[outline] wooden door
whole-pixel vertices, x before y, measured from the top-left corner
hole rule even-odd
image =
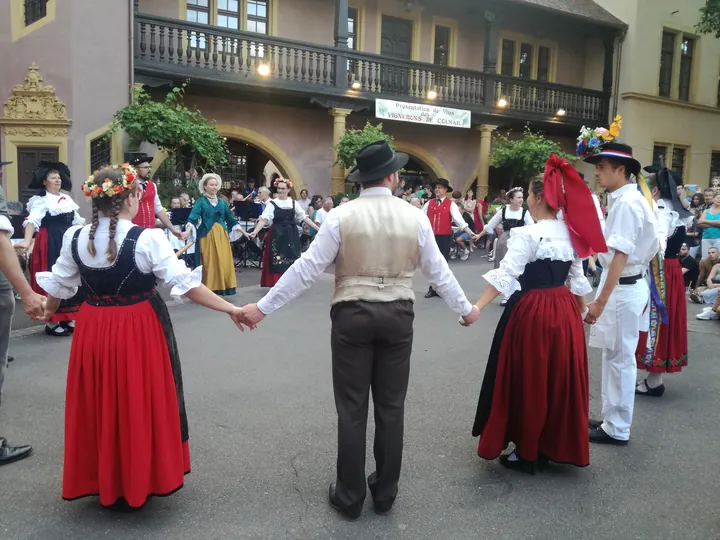
[[[412,55],[412,29],[413,21],[384,15],[382,19],[381,42],[381,55],[404,60],[410,60]],[[386,92],[407,95],[410,89],[410,68],[393,65],[384,65],[381,74],[383,91]]]
[[[31,182],[33,178],[33,173],[40,161],[49,161],[58,162],[58,149],[49,147],[21,147],[17,149],[18,157],[18,191],[21,203],[26,204],[29,198],[37,194],[37,190],[29,190],[28,186]]]

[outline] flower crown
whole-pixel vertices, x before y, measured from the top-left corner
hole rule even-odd
[[[600,127],[594,129],[583,126],[580,133],[576,150],[577,155],[585,158],[593,156],[597,154],[601,151],[604,144],[611,142],[619,136],[623,121],[621,115],[617,115],[608,129]]]
[[[288,190],[292,189],[293,185],[290,179],[286,178],[279,177],[274,180],[273,185],[276,189],[279,183],[286,183]]]
[[[97,170],[87,180],[83,185],[84,194],[88,197],[94,198],[103,197],[110,198],[127,190],[132,189],[137,178],[136,170],[127,163],[120,165],[107,165]],[[106,178],[101,186],[94,181],[98,174],[108,169],[117,170],[122,170],[123,174],[116,182],[110,178]]]

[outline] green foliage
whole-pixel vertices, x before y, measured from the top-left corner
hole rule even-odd
[[[138,148],[142,142],[152,143],[172,154],[189,156],[191,161],[195,161],[208,168],[219,167],[227,162],[227,149],[224,140],[215,127],[214,122],[210,122],[197,110],[191,110],[184,106],[183,99],[187,82],[180,88],[175,87],[166,97],[164,101],[155,101],[144,89],[135,89],[134,99],[131,104],[116,112],[107,137],[122,129],[129,135],[132,148]]]
[[[359,195],[359,193],[356,193],[348,192],[346,193],[339,193],[333,196],[334,205],[335,207],[339,206],[342,199],[342,198],[347,197],[351,200],[352,200],[356,199]],[[347,184],[346,187],[347,189]]]
[[[368,121],[362,130],[354,129],[348,129],[335,147],[338,156],[336,164],[342,165],[345,169],[352,169],[355,165],[355,156],[358,151],[369,144],[382,140],[386,140],[394,150],[393,139],[391,136],[384,134],[382,122],[375,127]]]
[[[720,0],[706,0],[706,4],[700,10],[701,16],[696,28],[700,34],[715,34],[715,38],[720,38]]]
[[[178,196],[183,192],[187,192],[193,200],[198,200],[201,196],[198,185],[199,180],[206,171],[200,168],[194,169],[196,173],[178,171],[175,156],[169,156],[160,166],[155,173],[155,179],[158,191],[158,195],[165,209],[170,208],[170,201],[172,197]]]
[[[490,162],[491,166],[498,168],[505,168],[511,171],[513,178],[517,180],[526,181],[535,176],[544,170],[545,163],[551,154],[555,153],[571,162],[577,159],[574,155],[563,153],[558,143],[545,138],[541,133],[533,133],[527,125],[521,139],[510,139],[510,132],[506,135],[496,135]]]

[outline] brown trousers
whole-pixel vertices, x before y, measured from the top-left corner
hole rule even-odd
[[[349,512],[360,511],[366,495],[365,478],[366,435],[370,389],[372,389],[375,422],[374,453],[376,471],[367,479],[375,503],[392,505],[396,496],[402,458],[404,419],[404,405],[408,384],[413,335],[414,310],[412,302],[403,300],[384,303],[357,301],[337,303],[331,310],[331,340],[334,395],[338,417],[338,444],[336,502]]]

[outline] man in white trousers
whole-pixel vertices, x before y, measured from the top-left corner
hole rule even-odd
[[[648,303],[650,293],[647,281],[644,277],[650,262],[659,251],[658,226],[651,206],[631,180],[631,175],[639,175],[641,164],[632,157],[632,148],[622,143],[613,142],[603,145],[599,152],[584,160],[596,166],[596,183],[608,191],[610,201],[604,233],[609,251],[598,255],[604,270],[595,301],[589,304],[585,322],[593,325],[590,335],[590,346],[602,349],[602,420],[589,420],[589,442],[605,444],[628,445],[634,405],[636,380],[636,363],[635,352],[639,337],[641,316]]]

